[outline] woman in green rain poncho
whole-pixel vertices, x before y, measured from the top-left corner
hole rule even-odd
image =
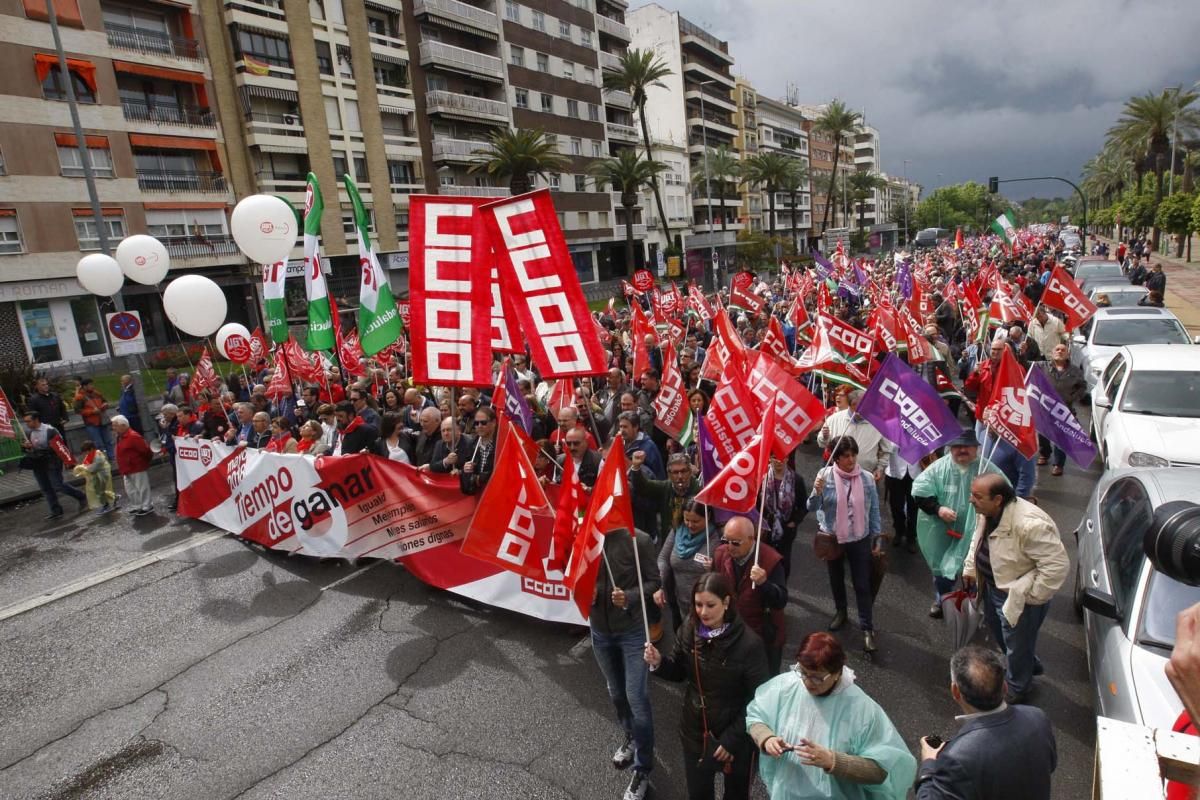
[[[759,687],[746,712],[747,730],[762,753],[759,770],[772,800],[900,800],[905,797],[915,776],[917,763],[883,709],[855,684],[855,673],[845,665],[845,654],[837,640],[827,632],[809,634],[801,643],[797,665]]]
[[[983,471],[1001,473],[990,461],[984,466],[980,458],[980,447],[973,431],[969,428],[948,444],[949,452],[933,463],[914,479],[911,493],[920,512],[916,526],[917,538],[922,553],[933,573],[935,599],[930,611],[930,617],[938,618],[942,616],[941,600],[943,595],[951,591],[960,576],[975,528],[975,511],[970,502],[970,483]]]

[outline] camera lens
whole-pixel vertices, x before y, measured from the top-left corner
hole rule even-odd
[[[1156,569],[1178,581],[1193,586],[1200,586],[1200,505],[1185,501],[1171,501],[1160,506],[1156,509],[1144,538],[1144,550]]]

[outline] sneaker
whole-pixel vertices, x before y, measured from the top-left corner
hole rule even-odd
[[[1057,466],[1057,465],[1052,468],[1052,476],[1062,476],[1064,471],[1062,466]]]
[[[929,617],[935,619],[943,619],[944,613],[941,604],[936,602],[931,605],[929,612]]]
[[[104,515],[112,511],[112,506],[106,503],[94,512],[99,516]]]
[[[614,767],[619,770],[627,769],[633,762],[635,753],[631,738],[627,737],[622,745],[617,748],[612,757],[612,763]]]
[[[838,610],[828,626],[828,630],[832,632],[840,630],[847,623],[847,616],[845,611]]]
[[[864,653],[873,653],[877,651],[877,647],[874,631],[866,631],[864,634]]]
[[[144,516],[150,513],[150,510],[138,508],[130,511],[129,513],[134,516]]]
[[[1029,704],[1031,691],[1019,692],[1014,691],[1010,685],[1006,690],[1005,702],[1009,705],[1024,705]]]
[[[643,800],[646,796],[649,786],[648,774],[640,771],[634,771],[631,780],[624,793],[623,800]]]
[[[63,517],[63,510],[59,510],[49,514],[44,518],[47,520],[54,520],[59,519]]]

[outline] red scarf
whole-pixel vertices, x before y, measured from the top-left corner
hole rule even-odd
[[[342,431],[343,437],[351,433],[363,424],[363,418],[356,416],[350,421]]]
[[[307,452],[316,442],[316,440],[312,440],[301,438],[297,444],[297,452],[302,453]]]
[[[291,439],[290,433],[284,433],[272,438],[269,442],[266,449],[268,452],[279,453],[285,452],[286,446]]]
[[[98,450],[91,450],[88,454],[83,460],[83,465],[91,465],[96,457]]]

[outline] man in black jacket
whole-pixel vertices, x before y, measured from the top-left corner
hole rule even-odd
[[[365,451],[374,453],[379,434],[378,429],[357,416],[352,402],[344,401],[336,405],[335,414],[337,429],[334,433],[332,455],[348,455]]]
[[[419,432],[409,439],[409,453],[410,461],[414,466],[421,467],[430,465],[435,457],[435,450],[442,439],[440,429],[444,421],[441,412],[435,407],[426,407],[419,412],[418,419]],[[461,463],[457,466],[461,470]]]
[[[68,421],[68,413],[66,405],[58,394],[50,390],[49,383],[46,378],[36,378],[34,385],[34,391],[27,399],[26,406],[27,410],[37,412],[41,421],[45,424],[53,427],[63,432]]]
[[[1005,667],[998,652],[976,646],[967,646],[956,652],[951,661],[951,695],[964,713],[956,718],[962,725],[957,735],[944,745],[933,747],[925,736],[921,741],[921,764],[916,783],[916,797],[920,800],[996,800],[1018,798],[1025,800],[1048,800],[1051,794],[1051,776],[1056,766],[1056,742],[1050,722],[1039,708],[1023,705],[1008,706],[1005,702]]]
[[[564,435],[563,439],[564,453],[558,456],[556,460],[560,467],[564,467],[566,458],[571,458],[574,462],[575,470],[583,487],[590,491],[595,484],[601,464],[601,459],[597,451],[589,447],[588,436],[587,432],[581,428],[573,428]]]
[[[474,438],[463,433],[457,425],[457,419],[449,417],[440,421],[440,440],[436,442],[428,466],[431,471],[444,474],[458,474],[463,464],[471,459],[474,446]],[[422,415],[428,410],[437,415],[437,409],[424,409]]]

